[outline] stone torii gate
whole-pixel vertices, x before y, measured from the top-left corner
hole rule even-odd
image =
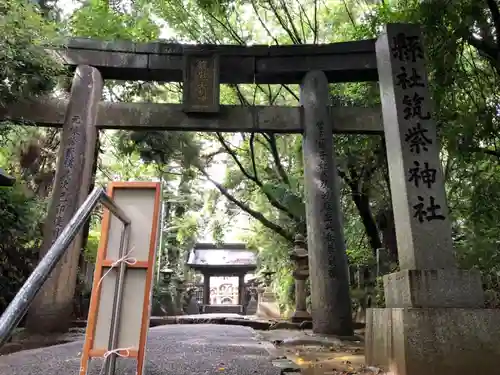
[[[370,309],[367,315],[366,355],[368,364],[387,366],[396,375],[444,375],[470,372],[495,373],[500,352],[500,311],[484,309],[480,275],[476,272],[458,270],[454,259],[451,227],[442,174],[420,31],[416,25],[388,24],[380,39],[316,46],[187,46],[156,43],[102,42],[86,39],[71,40],[68,48],[54,54],[76,70],[69,102],[60,101],[28,102],[9,108],[7,117],[16,120],[27,119],[44,126],[58,126],[64,128],[53,197],[47,222],[55,225],[53,230],[45,230],[44,249],[50,245],[87,194],[92,175],[93,157],[99,128],[304,133],[305,184],[313,327],[316,332],[342,334],[340,327],[329,325],[328,315],[336,313],[336,322],[351,319],[350,306],[333,309],[335,301],[349,298],[347,267],[332,137],[334,132],[385,133],[401,271],[384,277],[386,309]],[[301,83],[301,107],[292,108],[274,107],[245,108],[219,105],[219,83]],[[182,105],[122,103],[114,104],[100,102],[104,79],[184,81],[184,100]],[[77,242],[40,297],[37,306],[50,317],[62,313],[71,300],[79,247]],[[328,107],[328,83],[364,81],[374,81],[380,81],[382,109]],[[67,283],[69,287],[61,291],[55,287]]]
[[[8,108],[6,117],[15,120],[27,120],[42,126],[62,127],[63,132],[52,202],[48,214],[42,253],[47,249],[87,195],[92,176],[96,141],[99,129],[158,130],[188,130],[192,131],[306,133],[304,147],[305,162],[310,164],[307,180],[313,181],[308,188],[312,233],[322,232],[320,242],[316,242],[316,234],[310,236],[310,248],[316,248],[319,258],[311,257],[317,280],[313,281],[315,329],[321,332],[352,333],[349,324],[334,326],[327,317],[335,311],[337,322],[350,321],[350,306],[347,302],[340,308],[332,309],[340,296],[349,301],[345,247],[339,219],[341,215],[339,203],[326,212],[323,208],[339,200],[333,153],[332,132],[381,134],[383,130],[380,108],[328,107],[328,82],[375,80],[377,75],[373,40],[326,45],[286,46],[192,46],[159,43],[103,42],[87,39],[72,39],[65,49],[49,51],[52,55],[75,71],[69,100],[28,100]],[[79,238],[39,295],[32,310],[35,316],[43,318],[43,324],[38,320],[30,329],[61,329],[71,309],[81,237]],[[219,83],[302,83],[303,106],[299,107],[258,107],[224,106],[219,104]],[[185,81],[183,104],[109,103],[101,102],[103,79],[134,80]],[[315,179],[327,188],[319,191]],[[329,290],[339,290],[339,296],[331,294]],[[347,327],[347,332],[340,332],[340,326]],[[329,258],[332,251],[338,255]]]

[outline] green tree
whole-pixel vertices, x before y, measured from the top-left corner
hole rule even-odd
[[[43,220],[44,200],[47,196],[52,182],[53,151],[57,136],[56,132],[47,131],[1,122],[0,127],[0,164],[19,180],[13,188],[0,188],[0,239],[0,269],[2,289],[0,295],[0,312],[4,309],[16,293],[31,271],[36,261],[41,238],[41,224]],[[61,71],[61,67],[51,61],[41,46],[45,44],[58,42],[55,26],[44,19],[34,8],[25,1],[17,0],[8,1],[0,0],[1,21],[0,25],[0,107],[5,107],[25,97],[41,95],[51,90],[57,82],[56,77]]]

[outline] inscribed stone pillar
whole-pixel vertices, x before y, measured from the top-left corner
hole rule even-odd
[[[208,273],[204,273],[203,276],[203,305],[209,305],[210,303],[210,276]]]
[[[418,26],[387,25],[387,34],[379,38],[376,45],[383,118],[390,178],[393,209],[395,221],[400,267],[402,271],[384,277],[386,293],[386,306],[397,307],[408,304],[412,306],[439,306],[446,302],[449,306],[458,304],[462,307],[473,307],[482,305],[483,297],[479,272],[457,271],[451,233],[451,223],[446,198],[444,180],[439,157],[439,147],[424,62],[424,53]],[[457,284],[461,287],[454,293],[445,295],[443,287]],[[436,277],[429,275],[426,270],[439,270]],[[408,289],[408,293],[400,293],[402,285]],[[432,293],[423,292],[431,287]],[[433,280],[426,283],[426,279]]]
[[[301,89],[301,100],[303,108],[303,128],[304,180],[306,204],[307,238],[308,242],[313,331],[318,333],[352,335],[351,306],[350,301],[346,253],[343,233],[340,202],[340,189],[334,156],[333,134],[332,125],[328,115],[329,90],[327,78],[323,72],[316,71],[306,74]]]
[[[444,180],[439,158],[439,148],[429,95],[428,84],[423,59],[423,52],[418,36],[395,32],[390,41],[382,38],[377,42],[377,58],[390,181],[400,267],[404,269],[447,269],[455,267],[451,233],[451,225],[445,193]]]
[[[78,66],[72,82],[71,94],[62,131],[54,186],[45,224],[43,242],[40,253],[42,257],[58,237],[88,195],[91,182],[97,136],[97,130],[95,126],[98,109],[98,104],[102,95],[103,81],[100,73],[96,68],[88,66]],[[32,331],[47,332],[67,329],[72,312],[78,266],[79,254],[81,249],[82,237],[81,232],[68,249],[64,257],[53,272],[36,298],[28,314],[27,328]]]
[[[479,272],[457,270],[454,254],[449,213],[446,201],[444,182],[439,156],[439,147],[428,85],[421,34],[418,25],[391,24],[386,26],[385,33],[376,41],[376,54],[379,76],[383,118],[400,264],[401,271],[384,276],[385,309],[369,309],[367,313],[366,348],[367,364],[381,366],[395,375],[449,375],[459,373],[495,373],[500,352],[500,311],[483,309],[484,299]]]

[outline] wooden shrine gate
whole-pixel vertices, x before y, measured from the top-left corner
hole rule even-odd
[[[73,199],[78,202],[88,191],[92,175],[93,156],[99,129],[158,130],[303,133],[304,175],[313,329],[321,333],[352,334],[348,323],[351,319],[351,305],[335,306],[338,301],[349,301],[347,265],[332,133],[372,133],[385,135],[398,248],[401,271],[384,276],[386,309],[370,309],[367,315],[366,364],[388,365],[395,374],[406,375],[468,373],[495,373],[500,352],[500,313],[482,309],[482,289],[478,272],[457,270],[455,260],[435,123],[433,119],[420,31],[415,25],[387,25],[379,39],[334,44],[289,46],[192,46],[160,43],[102,42],[89,39],[71,39],[67,48],[51,51],[54,57],[75,70],[70,101],[28,101],[5,108],[5,119],[33,121],[41,126],[62,127],[62,141],[53,197],[47,221],[64,227],[62,211],[70,209],[64,202]],[[301,84],[301,107],[240,107],[219,105],[219,87],[220,83]],[[183,104],[109,103],[101,102],[104,79],[173,82],[184,82]],[[382,108],[329,107],[329,83],[378,81],[380,86]],[[56,303],[65,299],[59,296],[52,307],[50,303],[40,303],[35,307],[57,309]],[[65,272],[46,287],[68,282]],[[67,269],[76,269],[77,257],[73,256]],[[45,245],[53,242],[52,233],[46,232]],[[422,184],[422,172],[433,178]],[[71,254],[78,254],[79,244],[77,240]],[[133,349],[144,352],[145,341],[141,341],[141,347]],[[443,326],[448,322],[460,322],[452,326]],[[433,343],[432,350],[423,346]],[[434,335],[439,329],[439,341]],[[118,349],[108,346],[108,352]]]

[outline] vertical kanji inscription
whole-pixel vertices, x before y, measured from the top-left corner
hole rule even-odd
[[[443,177],[439,157],[439,145],[425,66],[425,55],[419,26],[394,24],[386,26],[386,33],[377,39],[376,50],[387,153],[399,257],[401,269],[418,269],[449,268],[455,264],[451,234],[451,223],[449,219]]]

